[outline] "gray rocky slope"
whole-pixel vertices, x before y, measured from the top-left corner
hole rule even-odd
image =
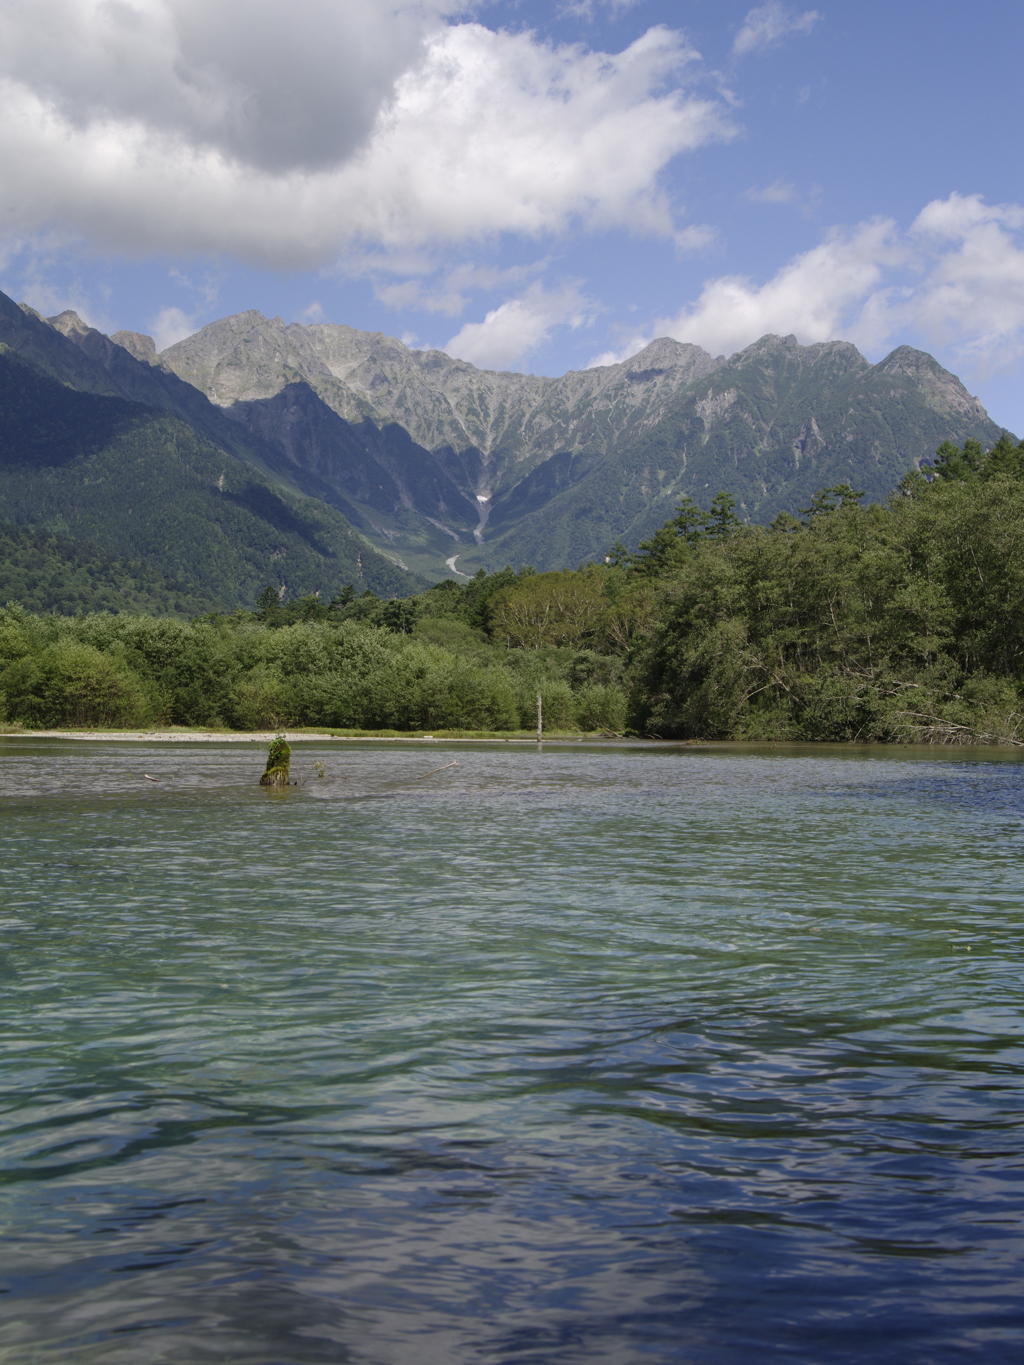
[[[275,447],[266,446],[191,385],[152,361],[143,361],[69,312],[49,321],[0,293],[0,522],[57,534],[92,551],[137,562],[157,572],[163,598],[230,607],[249,604],[268,581],[294,593],[340,591],[348,581],[386,595],[409,593],[425,584],[396,565],[396,555],[381,555],[328,501],[308,492],[309,475],[289,480]]]
[[[437,351],[413,351],[391,337],[332,324],[288,325],[251,310],[213,323],[157,355],[150,339],[130,332],[102,338],[69,313],[50,321],[113,370],[130,353],[134,383],[145,370],[153,386],[179,385],[164,400],[185,403],[188,392],[210,400],[197,415],[210,427],[212,412],[224,415],[218,440],[229,441],[232,427],[261,465],[295,488],[330,502],[371,541],[409,567],[436,578],[454,563],[455,573],[529,562],[540,568],[562,567],[602,554],[618,538],[634,544],[663,521],[684,493],[705,504],[720,488],[732,492],[745,519],[766,522],[781,508],[797,509],[824,485],[847,480],[875,499],[887,495],[907,469],[931,455],[941,440],[973,436],[990,443],[1000,431],[957,378],[924,353],[904,346],[873,366],[848,342],[799,346],[794,338],[766,337],[728,359],[669,339],[657,340],[628,361],[551,378],[482,370]]]

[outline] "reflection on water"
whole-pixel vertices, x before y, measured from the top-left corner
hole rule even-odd
[[[0,739],[2,1122],[0,1357],[5,1363],[470,1365],[641,1362],[1017,1362],[1024,1344],[1021,1292],[1024,768],[1007,757],[865,751],[489,745],[296,745],[293,770],[303,784],[275,795],[257,787],[265,751],[257,746],[79,744]]]

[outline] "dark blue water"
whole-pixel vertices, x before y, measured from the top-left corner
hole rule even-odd
[[[0,1359],[15,1365],[243,1362],[247,1365],[593,1365],[669,1360],[703,1364],[1018,1362],[1024,1354],[1024,766],[998,755],[601,747],[311,745],[296,752],[304,785],[275,796],[256,786],[263,754],[248,745],[141,746],[0,740],[2,1123]]]

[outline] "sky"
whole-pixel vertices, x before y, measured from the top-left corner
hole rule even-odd
[[[1024,167],[1019,73],[1024,7],[1018,0],[814,0],[814,5],[718,0],[478,0],[0,0],[0,289],[49,316],[70,307],[99,329],[150,332],[161,349],[219,317],[251,308],[290,322],[343,322],[494,368],[553,375],[626,358],[656,336],[671,336],[728,356],[769,332],[811,341],[850,339],[874,363],[902,343],[930,351],[980,397],[996,421],[1024,435]]]

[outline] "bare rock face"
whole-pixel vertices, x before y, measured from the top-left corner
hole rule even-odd
[[[662,338],[626,362],[548,378],[512,372],[488,372],[438,351],[413,351],[395,339],[334,324],[289,325],[251,311],[214,323],[162,352],[160,362],[224,407],[268,399],[296,381],[307,383],[328,407],[348,422],[397,423],[426,450],[473,451],[479,458],[478,478],[468,494],[484,497],[513,484],[538,463],[565,448],[607,449],[633,427],[652,425],[681,387],[721,365],[701,348]]]
[[[672,338],[658,338],[628,360],[553,377],[483,370],[439,351],[414,351],[392,337],[336,324],[289,325],[251,309],[211,324],[157,355],[151,338],[128,331],[107,339],[69,310],[47,322],[78,350],[99,363],[123,396],[182,415],[212,443],[278,478],[283,486],[327,502],[394,563],[432,578],[525,563],[542,570],[602,556],[617,539],[632,545],[671,515],[682,495],[706,506],[719,490],[733,494],[741,517],[759,522],[804,505],[822,487],[847,481],[876,499],[885,497],[909,468],[932,455],[942,440],[994,442],[1000,432],[960,381],[923,352],[903,346],[874,366],[846,341],[801,345],[795,336],[767,335],[728,359]],[[13,307],[0,313],[0,342],[36,321]]]
[[[289,325],[251,310],[216,322],[160,354],[160,362],[280,451],[289,468],[314,470],[372,540],[437,573],[460,544],[456,572],[519,562],[550,569],[601,554],[616,538],[648,535],[684,493],[705,504],[721,488],[735,495],[742,516],[767,521],[781,508],[798,507],[823,485],[849,480],[874,497],[884,497],[911,465],[928,456],[944,438],[993,440],[999,434],[976,399],[931,357],[904,346],[874,367],[850,343],[837,341],[801,346],[795,336],[766,336],[729,359],[669,338],[659,338],[626,361],[554,377],[482,370],[439,351],[413,351],[392,337],[333,324]]]
[[[159,364],[154,338],[148,335],[132,331],[121,330],[111,335],[111,340],[126,350],[138,360],[153,366],[158,366]]]
[[[77,335],[84,335],[92,329],[74,310],[66,310],[60,314],[54,317],[47,319],[53,327],[64,335],[72,339]]]
[[[966,416],[981,421],[988,421],[987,413],[978,399],[970,395],[958,377],[946,371],[930,354],[902,345],[892,352],[878,367],[879,373],[897,375],[912,381],[925,401],[939,412]]]

